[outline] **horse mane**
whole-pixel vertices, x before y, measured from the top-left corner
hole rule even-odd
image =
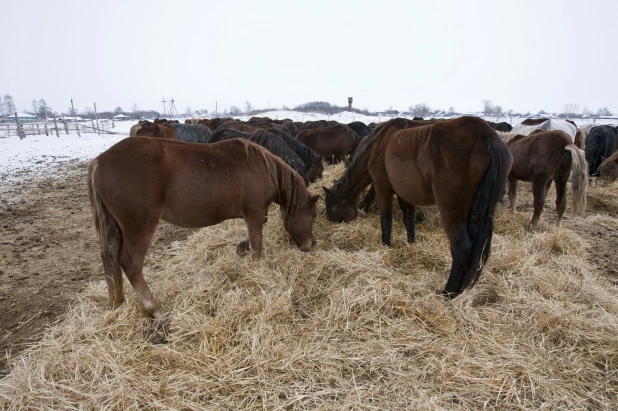
[[[301,159],[306,163],[315,162],[313,161],[321,160],[319,156],[313,152],[309,146],[294,138],[284,131],[280,130],[272,129],[271,133],[276,135],[281,138],[283,142],[287,144],[290,148],[298,154]]]
[[[502,142],[507,143],[509,142],[518,140],[525,136],[522,135],[516,132],[504,132],[496,131],[497,135],[498,135]]]

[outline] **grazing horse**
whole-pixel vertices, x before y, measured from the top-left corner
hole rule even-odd
[[[357,217],[357,199],[363,189],[373,181],[381,214],[382,242],[390,247],[392,220],[392,197],[395,193],[413,216],[416,205],[437,205],[450,246],[453,261],[444,293],[448,296],[454,296],[477,281],[483,266],[489,256],[493,231],[493,219],[497,203],[504,194],[505,182],[512,160],[508,149],[495,132],[484,120],[476,117],[463,117],[408,129],[409,120],[393,119],[378,127],[373,134],[364,139],[341,178],[335,182],[331,189],[324,188],[326,195],[327,220],[335,222],[350,221]],[[414,231],[413,219],[407,230]]]
[[[347,125],[339,124],[338,125],[320,128],[308,129],[299,133],[297,139],[311,148],[313,152],[320,156],[328,158],[333,157],[335,162],[343,160],[346,156],[351,154],[356,148],[362,139],[351,129]]]
[[[308,121],[303,123],[299,128],[299,134],[304,131],[307,130],[318,128],[328,127],[329,125],[327,121],[325,120],[319,120],[315,121]]]
[[[148,121],[146,120],[139,120],[137,124],[133,125],[130,130],[130,136],[137,136],[137,131],[141,129],[142,124],[148,123]]]
[[[599,176],[609,182],[615,182],[618,178],[618,150],[602,162],[599,168]]]
[[[603,160],[609,157],[617,150],[618,142],[618,130],[612,126],[602,125],[592,129],[586,139],[586,157],[589,167],[589,174],[592,176],[598,176],[599,172],[599,168]]]
[[[213,133],[208,142],[214,143],[235,138],[244,138],[264,148],[274,155],[280,158],[294,170],[298,173],[307,187],[309,184],[309,179],[305,170],[304,163],[294,151],[277,136],[265,130],[258,130],[251,134],[231,129],[222,128]]]
[[[513,158],[513,164],[508,176],[508,194],[512,212],[516,211],[517,184],[519,180],[532,183],[534,210],[532,218],[529,224],[529,230],[535,230],[541,215],[547,194],[553,179],[555,183],[557,195],[556,199],[557,219],[557,225],[560,226],[566,207],[567,180],[572,171],[573,203],[573,214],[585,212],[588,181],[588,166],[585,159],[584,152],[575,145],[567,134],[561,131],[539,131],[527,136],[511,133],[505,133],[500,135],[507,145]]]
[[[174,140],[178,140],[175,129],[168,123],[154,123],[146,122],[140,125],[142,126],[136,132],[136,136],[145,137],[154,137],[164,139]]]
[[[550,119],[544,118],[539,118],[531,119],[533,118],[529,118],[519,123],[523,125],[530,126],[539,125]]]
[[[504,132],[508,132],[512,131],[513,128],[509,123],[505,122],[501,122],[497,123],[489,121],[488,122],[488,123],[491,127],[497,131]]]
[[[273,202],[279,204],[284,214],[284,226],[294,243],[303,251],[308,251],[312,244],[312,226],[316,213],[317,196],[312,197],[297,174],[281,160],[249,141],[238,139],[208,145],[135,137],[122,140],[93,160],[88,168],[88,186],[95,225],[101,244],[101,253],[109,295],[108,306],[114,308],[123,303],[122,268],[140,299],[146,314],[160,320],[163,313],[145,281],[142,272],[144,259],[160,219],[176,225],[191,228],[211,226],[233,218],[244,218],[246,225],[253,259],[262,257],[262,229],[267,208]]]

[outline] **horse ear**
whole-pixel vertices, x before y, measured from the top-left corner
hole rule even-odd
[[[322,186],[323,189],[327,195],[331,193],[331,191],[326,187]]]
[[[314,195],[316,196],[312,196],[310,200],[310,204],[316,204],[319,199],[320,199],[319,195]]]

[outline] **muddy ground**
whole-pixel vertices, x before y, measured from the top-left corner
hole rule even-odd
[[[87,163],[74,161],[38,171],[26,171],[0,182],[0,354],[0,376],[5,375],[7,358],[18,354],[31,344],[37,341],[47,325],[56,320],[65,312],[80,290],[90,281],[102,281],[103,277],[98,242],[92,221],[86,183]],[[618,284],[618,260],[614,254],[618,247],[618,225],[588,223],[584,220],[568,218],[564,224],[589,240],[591,261],[616,284]],[[166,250],[175,241],[182,241],[193,231],[161,223],[148,255]],[[550,192],[543,219],[555,222],[554,199]],[[532,213],[531,201],[521,199],[518,203],[518,212]],[[147,256],[146,265],[152,264],[152,259]]]

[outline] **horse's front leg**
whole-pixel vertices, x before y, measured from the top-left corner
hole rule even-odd
[[[262,236],[262,232],[264,221],[265,210],[261,209],[247,213],[245,213],[244,219],[248,233],[248,244],[246,239],[238,245],[237,250],[240,255],[245,255],[248,251],[249,246],[250,244],[251,255],[252,259],[258,259],[262,257],[263,240]]]
[[[381,227],[382,233],[382,243],[387,246],[391,246],[392,216],[392,204],[393,192],[390,185],[380,185],[374,183],[376,195],[380,212]]]

